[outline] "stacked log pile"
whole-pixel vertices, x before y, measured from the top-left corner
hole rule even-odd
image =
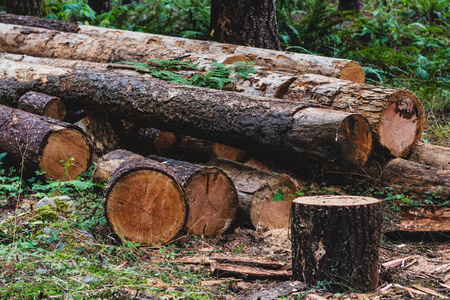
[[[436,191],[449,189],[448,173],[402,159],[407,157],[428,165],[422,145],[416,146],[425,124],[425,112],[420,102],[410,91],[364,84],[364,72],[357,62],[338,59],[192,40],[79,25],[66,27],[39,19],[0,14],[0,28],[0,74],[0,104],[23,108],[35,114],[67,110],[67,118],[79,123],[76,127],[29,114],[25,118],[21,111],[2,107],[2,127],[19,128],[19,119],[34,118],[43,124],[30,156],[25,156],[25,163],[50,170],[55,162],[72,157],[83,166],[68,175],[59,170],[49,178],[75,177],[87,167],[91,154],[87,141],[92,145],[94,158],[98,163],[95,180],[108,183],[105,196],[105,206],[108,222],[119,237],[152,245],[166,244],[183,230],[192,234],[216,235],[225,232],[234,220],[237,211],[257,229],[288,227],[291,200],[288,196],[300,188],[295,180],[228,161],[214,160],[206,167],[159,157],[145,158],[137,154],[112,151],[120,147],[131,149],[137,153],[151,152],[180,158],[187,151],[208,153],[207,158],[225,158],[240,161],[256,152],[288,164],[296,164],[311,160],[323,162],[345,170],[357,170],[365,165],[373,151],[385,160],[383,176],[376,176],[380,186],[407,184],[400,174],[419,174],[410,189],[423,193],[423,180],[427,182],[426,189]],[[145,62],[148,58],[165,59],[189,59],[206,66],[214,60],[224,63],[254,60],[256,73],[236,81],[224,91],[188,86],[162,81],[113,63],[123,61]],[[68,140],[68,144],[83,144],[63,152],[66,157],[57,154],[51,163],[46,163],[48,145],[45,139]],[[9,145],[1,150],[20,156],[25,143],[14,149],[12,131],[2,129],[2,139]],[[442,155],[438,168],[448,169],[448,155]],[[77,118],[74,111],[84,111],[84,118]],[[284,195],[283,201],[272,201],[276,195]],[[417,171],[406,171],[404,161],[408,166]],[[85,142],[74,142],[73,135]],[[57,100],[59,104],[44,108]],[[449,193],[439,193],[444,199]],[[209,200],[191,202],[200,198]],[[174,225],[164,229],[164,224]],[[439,154],[446,151],[438,148]]]

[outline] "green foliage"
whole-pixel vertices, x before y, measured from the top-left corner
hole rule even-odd
[[[148,59],[149,63],[131,62],[120,62],[123,64],[132,65],[136,67],[136,71],[145,72],[153,77],[162,79],[167,81],[201,87],[216,89],[222,89],[226,85],[231,83],[239,78],[239,77],[248,78],[249,73],[253,73],[257,72],[253,68],[254,62],[237,62],[229,66],[215,62],[212,62],[210,66],[210,71],[206,72],[204,67],[198,67],[199,63],[185,62],[187,61],[172,60]],[[181,70],[186,71],[194,71],[180,73]]]

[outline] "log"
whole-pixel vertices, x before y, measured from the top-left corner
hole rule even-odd
[[[9,72],[10,78],[21,78],[24,71],[28,78],[37,76],[38,80],[30,82],[20,82],[11,79],[0,81],[0,101],[5,102],[11,101],[11,95],[25,89],[37,91],[58,96],[67,104],[95,109],[100,107],[111,115],[125,119],[137,125],[185,134],[243,149],[256,149],[260,151],[285,151],[315,159],[331,161],[338,164],[363,165],[371,153],[372,145],[372,137],[367,120],[358,114],[335,111],[315,107],[305,104],[260,97],[243,95],[236,93],[187,86],[154,79],[99,72],[72,71],[59,68],[44,68],[44,72],[65,74],[57,76],[44,76],[39,69],[35,74],[30,64],[0,60],[0,73],[10,65],[21,65],[12,68],[15,72]]]
[[[430,166],[398,158],[397,158],[390,161],[383,167],[381,176],[379,178],[379,185],[391,187],[402,193],[405,189],[423,196],[437,196],[444,200],[449,199],[450,195],[450,170],[440,170]]]
[[[216,159],[208,162],[208,165],[212,165],[217,167],[224,171],[233,181],[236,187],[239,198],[239,215],[238,219],[242,221],[250,219],[253,226],[258,230],[262,230],[282,228],[287,228],[289,227],[292,198],[289,194],[294,194],[298,189],[298,184],[293,179],[286,175],[276,175],[273,173],[260,170],[234,162],[220,159]],[[283,200],[274,201],[274,197],[279,191],[280,189],[284,195]]]
[[[86,134],[88,140],[92,147],[93,151],[93,161],[96,162],[104,155],[109,152],[115,150],[119,147],[119,138],[114,130],[112,125],[107,117],[103,114],[98,112],[90,114],[77,122],[75,124],[83,130]]]
[[[185,193],[175,177],[163,164],[142,157],[125,161],[112,173],[105,191],[104,203],[106,219],[111,229],[123,242],[127,241],[138,242],[145,246],[159,246],[170,242],[179,234],[184,227],[187,219],[188,209]]]
[[[224,172],[217,168],[191,164],[191,163],[168,159],[158,156],[150,156],[150,161],[157,161],[161,163],[172,172],[185,191],[188,200],[189,213],[185,227],[188,233],[194,235],[198,235],[215,236],[223,233],[230,228],[235,216],[238,200],[236,190],[232,181]],[[123,164],[127,161],[136,157],[136,154],[125,150],[117,150],[109,153],[102,157],[93,173],[93,182],[104,182],[111,174],[115,167]]]
[[[139,149],[139,151],[148,151],[162,155],[171,153],[178,149],[181,143],[181,136],[174,133],[153,128],[138,128],[137,131],[131,134],[131,139],[135,139],[134,143],[130,142],[129,144],[136,144],[131,146],[135,149]]]
[[[409,156],[409,160],[424,164],[442,170],[450,170],[450,147],[444,147],[435,145],[427,144],[419,142],[413,149]]]
[[[7,152],[22,160],[25,165],[29,165],[45,171],[44,177],[49,179],[60,180],[69,180],[76,179],[81,173],[86,171],[90,164],[91,153],[90,148],[85,135],[79,127],[49,118],[32,114],[18,109],[14,109],[0,105],[0,151]]]
[[[377,145],[395,157],[403,157],[408,154],[418,141],[421,136],[425,123],[425,112],[423,106],[415,95],[407,90],[392,88],[387,88],[341,80],[312,74],[300,76],[282,92],[278,93],[279,98],[310,103],[325,105],[338,110],[358,113],[364,116],[370,123],[374,136]]]
[[[275,70],[282,70],[301,74],[312,73],[360,82],[365,82],[365,74],[363,68],[355,61],[311,55],[256,48],[173,37],[90,26],[79,25],[78,33],[74,33],[55,31],[33,27],[28,27],[16,25],[0,24],[0,51],[40,56],[108,62],[127,61],[144,61],[148,58],[163,59],[178,59],[185,56],[190,60],[199,62],[203,65],[208,65],[213,61],[225,63],[232,63],[238,61],[253,61],[258,65]],[[43,51],[51,50],[47,54]]]
[[[379,249],[381,237],[381,229],[383,205],[382,201],[373,198],[349,196],[315,196],[297,198],[292,203],[291,239],[292,243],[292,263],[293,279],[301,281],[309,285],[314,285],[321,281],[332,291],[344,291],[350,287],[364,292],[375,289],[378,285],[379,261]]]
[[[39,18],[38,17],[21,15],[13,14],[2,12],[0,12],[0,23],[13,24],[26,26],[37,27],[48,29],[68,32],[72,32],[76,33],[78,30],[78,24],[76,23],[59,20]]]
[[[19,98],[17,108],[31,113],[40,115],[55,119],[60,121],[64,120],[66,113],[66,107],[64,103],[57,97],[51,96],[44,94],[31,91]]]
[[[188,136],[183,136],[181,142],[180,147],[188,151],[197,153],[202,154],[206,157],[205,161],[217,158],[230,160],[235,161],[240,161],[245,157],[246,151],[241,149],[218,143],[208,141],[201,139]]]

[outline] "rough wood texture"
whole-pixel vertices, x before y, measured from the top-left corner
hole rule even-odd
[[[181,142],[180,147],[188,151],[203,154],[206,158],[206,160],[217,158],[227,159],[234,161],[240,161],[244,158],[246,151],[241,149],[229,146],[223,144],[217,143],[212,142],[201,139],[188,136],[183,136]]]
[[[299,187],[295,181],[286,175],[276,175],[273,173],[260,170],[238,163],[230,161],[217,159],[208,162],[208,165],[213,165],[223,170],[232,180],[237,188],[239,199],[239,211],[240,217],[237,218],[242,221],[250,219],[254,227],[258,230],[285,228],[289,227],[289,222],[292,199],[288,194],[295,194]],[[274,197],[280,189],[284,195],[284,200],[273,201]]]
[[[238,195],[235,187],[231,179],[219,168],[189,163],[182,161],[174,160],[152,155],[149,158],[158,160],[170,169],[178,178],[186,192],[189,208],[189,215],[186,225],[186,229],[189,234],[196,235],[216,236],[225,232],[231,225],[235,217],[238,204]]]
[[[58,20],[49,19],[45,19],[32,16],[17,15],[3,12],[0,12],[0,23],[13,24],[25,26],[38,27],[47,29],[63,31],[68,32],[78,32],[78,24],[70,22]]]
[[[186,224],[186,231],[190,234],[212,236],[219,235],[225,232],[231,225],[235,217],[238,201],[237,193],[233,183],[229,177],[221,170],[217,168],[200,165],[196,165],[186,162],[168,159],[163,157],[153,155],[149,156],[150,160],[161,163],[169,169],[184,189],[188,200],[189,212]],[[141,156],[125,150],[117,150],[104,155],[98,163],[93,175],[93,182],[105,182],[116,168],[126,161]]]
[[[450,170],[440,170],[430,166],[423,164],[398,158],[392,160],[385,166],[379,179],[379,185],[386,186],[401,190],[406,189],[424,196],[428,193],[438,195],[444,200],[450,198]]]
[[[91,152],[85,135],[78,127],[45,117],[35,115],[18,109],[14,109],[0,105],[0,149],[22,159],[25,165],[30,165],[45,170],[44,177],[56,180],[67,180],[74,179],[81,173],[88,169],[90,162]]]
[[[118,148],[119,146],[119,138],[114,130],[112,125],[108,119],[104,114],[100,113],[92,113],[74,124],[78,126],[86,133],[88,140],[92,147],[93,151],[93,161],[96,162],[105,154]]]
[[[413,149],[410,154],[408,159],[420,163],[425,164],[438,169],[445,170],[450,170],[450,147],[444,147],[435,145],[427,144],[419,142]]]
[[[142,157],[128,160],[122,164],[114,171],[109,180],[105,192],[105,213],[107,221],[112,230],[117,234],[122,241],[140,242],[144,245],[155,246],[166,244],[175,238],[185,226],[188,211],[185,193],[173,175],[163,164]]]
[[[334,109],[358,113],[364,116],[369,122],[374,133],[374,141],[386,151],[396,157],[404,157],[410,152],[421,136],[425,123],[425,112],[423,106],[415,95],[407,90],[380,87],[341,80],[312,74],[300,76],[282,92],[279,92],[279,98],[329,106]]]
[[[283,281],[285,282],[276,283],[262,290],[256,291],[249,295],[241,296],[234,299],[237,300],[273,300],[278,299],[281,297],[289,296],[290,294],[297,293],[307,288],[307,285],[299,281]]]
[[[258,1],[248,0],[211,0],[210,34],[213,40],[223,43],[248,46],[269,49],[281,50],[279,39],[278,28],[276,20],[276,14],[275,1],[271,0],[262,0]]]
[[[300,155],[306,155],[315,159],[326,160],[340,164],[363,165],[370,154],[372,147],[372,136],[367,121],[361,115],[310,107],[306,104],[244,95],[235,93],[174,84],[151,78],[138,78],[131,76],[98,72],[70,71],[58,68],[46,68],[45,72],[65,74],[58,76],[45,76],[39,71],[35,73],[29,64],[21,62],[13,62],[23,68],[15,67],[16,72],[8,72],[8,76],[14,78],[40,78],[32,82],[18,83],[10,80],[0,81],[0,101],[9,101],[12,92],[28,89],[58,96],[67,104],[84,108],[88,106],[94,109],[99,106],[110,114],[130,121],[137,125],[186,134],[244,149],[258,149],[258,151],[286,151]],[[0,60],[0,75],[8,70],[8,63],[3,64],[4,60]]]
[[[19,98],[17,108],[31,113],[40,115],[55,119],[60,121],[64,120],[66,113],[66,107],[64,103],[57,97],[51,96],[44,94],[31,91]]]
[[[7,24],[0,24],[0,51],[21,54],[59,58],[86,60],[101,62],[136,61],[144,61],[148,58],[163,59],[173,59],[184,57],[195,62],[199,62],[203,65],[208,65],[213,61],[228,63],[239,61],[254,61],[257,65],[267,67],[273,70],[282,70],[301,74],[312,73],[360,82],[364,82],[365,78],[364,71],[360,65],[354,61],[310,55],[272,50],[194,40],[135,32],[80,25],[78,34]]]
[[[291,238],[292,242],[292,263],[293,279],[299,280],[309,285],[314,285],[320,282],[329,282],[326,287],[333,291],[347,290],[346,285],[361,291],[367,291],[375,289],[378,285],[379,261],[379,249],[381,237],[381,227],[383,202],[373,198],[348,196],[315,196],[313,197],[300,197],[292,202]]]

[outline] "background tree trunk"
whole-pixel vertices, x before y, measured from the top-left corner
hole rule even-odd
[[[111,0],[89,0],[88,3],[89,6],[98,14],[99,14],[107,12],[111,10]]]
[[[352,10],[359,13],[360,12],[362,3],[361,0],[339,0],[339,4],[338,9],[340,11],[347,11]]]
[[[41,8],[41,0],[7,0],[6,3],[6,12],[21,15],[41,16],[42,13]]]
[[[212,37],[219,42],[250,46],[271,49],[281,49],[278,36],[278,29],[276,21],[275,4],[275,0],[233,0],[229,1],[221,0],[212,0],[211,5],[211,15],[210,28]]]

